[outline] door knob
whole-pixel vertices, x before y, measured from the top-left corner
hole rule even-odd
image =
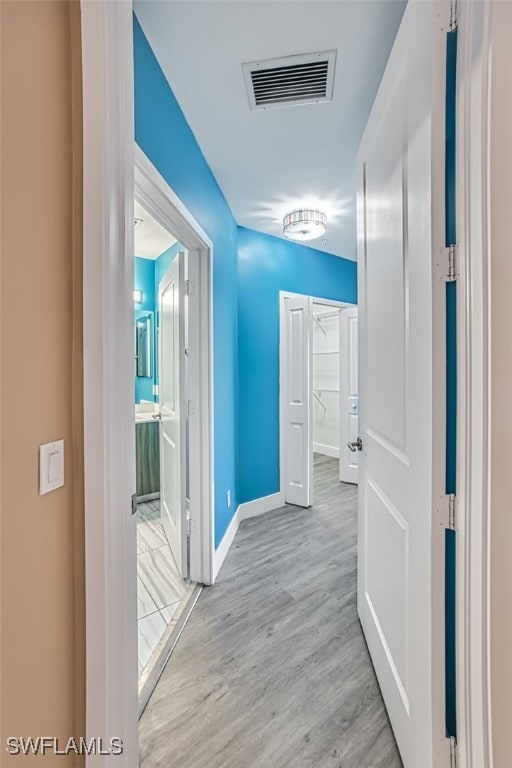
[[[360,451],[362,451],[362,441],[361,437],[358,437],[356,441],[350,442],[347,443],[348,448],[353,452]]]

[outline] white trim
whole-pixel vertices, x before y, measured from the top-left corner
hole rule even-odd
[[[213,442],[213,358],[212,279],[213,243],[140,148],[135,144],[135,196],[139,203],[188,250],[188,278],[194,287],[189,297],[189,398],[194,405],[194,411],[189,420],[189,454],[191,527],[190,540],[190,576],[193,581],[212,585],[214,577]]]
[[[459,4],[457,111],[457,191],[458,265],[457,297],[458,393],[457,472],[458,484],[457,526],[457,666],[458,762],[463,768],[490,768],[493,764],[491,730],[490,663],[490,558],[490,477],[489,457],[491,444],[488,406],[489,386],[488,376],[491,345],[489,334],[489,235],[490,151],[489,142],[492,23],[492,2]]]
[[[248,502],[242,503],[238,508],[237,513],[240,521],[264,514],[274,510],[284,505],[284,492],[278,492]]]
[[[133,419],[133,357],[131,329],[133,320],[133,24],[131,4],[81,1],[83,95],[83,266],[84,300],[84,439],[86,667],[86,737],[122,738],[124,750],[123,756],[87,755],[87,767],[138,766],[138,730],[135,519],[131,515],[131,495],[135,488],[135,453]]]
[[[219,545],[214,553],[213,568],[213,581],[217,580],[217,577],[231,546],[238,530],[240,524],[239,513],[239,508],[237,508]]]
[[[214,554],[214,580],[216,579],[237,533],[241,522],[247,519],[267,513],[276,509],[284,505],[284,493],[277,492],[239,505],[219,545]]]
[[[196,334],[198,355],[191,357],[191,396],[199,418],[191,420],[191,439],[198,449],[191,467],[191,481],[200,492],[195,498],[191,539],[191,578],[207,584],[213,581],[213,395],[211,269],[213,244],[143,154],[133,143],[133,21],[131,4],[81,1],[83,98],[84,358],[84,439],[86,667],[86,714],[85,737],[122,738],[124,750],[122,756],[87,755],[86,767],[138,766],[138,727],[136,541],[136,524],[131,512],[131,496],[135,489],[135,440],[133,398],[133,242],[134,160],[139,198],[162,221],[172,221],[172,230],[189,251],[191,276],[199,288],[190,301],[196,303],[196,312],[191,311],[191,335]]]
[[[311,301],[312,304],[318,304],[333,307],[345,308],[358,306],[355,304],[311,296],[305,294],[299,294],[286,291],[279,291],[279,322],[280,326],[279,343],[279,451],[280,473],[280,491],[283,495],[283,504],[285,493],[285,448],[284,441],[286,417],[285,412],[286,394],[284,390],[283,382],[285,381],[284,372],[287,361],[287,351],[283,343],[284,335],[285,299],[290,298],[294,298],[307,296]],[[311,442],[310,451],[312,456],[313,450],[313,438],[311,429]]]
[[[313,452],[328,456],[334,458],[339,458],[340,452],[339,447],[327,445],[313,442]]]

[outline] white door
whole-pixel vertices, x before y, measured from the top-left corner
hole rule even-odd
[[[340,317],[340,447],[339,478],[341,482],[358,484],[358,470],[359,452],[354,444],[357,440],[359,435],[358,417],[359,409],[358,384],[358,308],[353,308],[341,310]]]
[[[437,257],[438,206],[443,204],[443,186],[431,169],[443,154],[439,124],[442,117],[444,86],[439,87],[436,61],[444,62],[437,4],[409,1],[358,152],[358,252],[360,408],[359,420],[362,445],[359,468],[358,610],[369,649],[405,768],[428,768],[445,764],[447,752],[438,751],[437,733],[444,717],[441,704],[433,701],[435,687],[441,683],[443,673],[438,666],[439,649],[432,639],[441,620],[433,609],[432,581],[440,541],[433,527],[433,266],[434,237]]]
[[[182,576],[187,577],[186,475],[185,434],[186,413],[185,408],[185,321],[184,310],[185,296],[184,285],[185,253],[179,252],[160,283],[159,298],[159,317],[160,321],[159,344],[159,384],[161,425],[160,430],[160,497],[162,521],[175,561]]]
[[[312,425],[310,388],[312,380],[312,317],[311,298],[304,296],[284,296],[281,306],[281,393],[283,400],[283,412],[282,427],[284,431],[283,448],[285,503],[306,507],[311,506],[312,484]]]

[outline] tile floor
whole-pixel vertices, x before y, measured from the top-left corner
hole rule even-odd
[[[187,587],[187,583],[180,576],[169,547],[160,516],[159,500],[139,504],[137,515],[138,636],[139,640],[138,651],[139,676],[148,663],[152,654],[178,607]]]

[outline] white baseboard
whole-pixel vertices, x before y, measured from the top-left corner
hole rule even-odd
[[[313,443],[313,452],[328,456],[334,458],[339,458],[339,447],[331,446],[319,443]]]
[[[214,552],[213,561],[213,583],[214,583],[231,546],[240,524],[239,513],[240,506],[238,507],[218,547]]]
[[[239,506],[237,511],[240,521],[263,514],[284,505],[284,493],[278,492],[273,494],[244,503]]]
[[[284,493],[280,492],[250,501],[239,505],[230,523],[218,548],[214,551],[213,566],[213,581],[215,581],[234,539],[239,527],[241,521],[253,517],[263,514],[284,505]]]

